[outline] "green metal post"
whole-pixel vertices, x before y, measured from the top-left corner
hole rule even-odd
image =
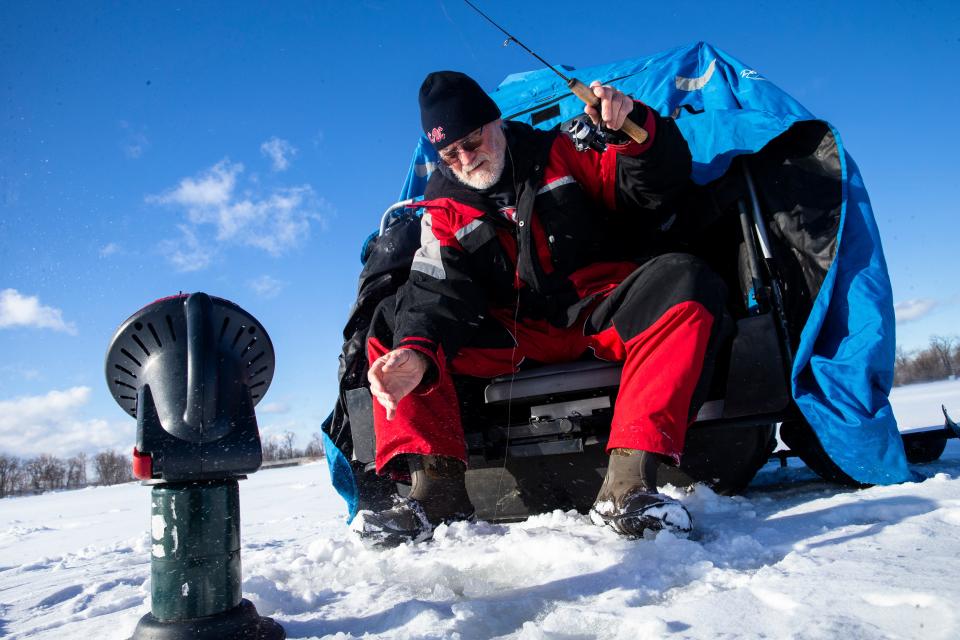
[[[237,606],[241,600],[240,522],[238,484],[236,480],[163,484],[152,487],[151,527],[152,535],[152,614],[160,622],[199,618],[224,612]]]

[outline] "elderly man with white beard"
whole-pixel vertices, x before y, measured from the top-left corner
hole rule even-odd
[[[624,363],[607,449],[610,456],[607,474],[590,514],[593,521],[632,538],[651,530],[691,531],[691,518],[681,504],[657,492],[657,463],[677,464],[682,453],[686,430],[704,400],[718,346],[730,336],[725,284],[700,258],[662,248],[658,231],[680,208],[691,185],[691,154],[674,121],[611,87],[592,83],[600,108],[586,107],[584,113],[607,130],[609,143],[604,151],[578,150],[567,134],[502,120],[498,107],[473,79],[456,71],[429,73],[419,94],[422,128],[442,161],[428,183],[423,206],[421,245],[414,258],[408,282],[376,309],[367,342],[370,390],[375,399],[376,473],[410,477],[413,486],[408,497],[395,496],[387,509],[360,511],[353,526],[362,535],[384,543],[427,540],[439,523],[472,518],[474,510],[465,487],[466,445],[452,375],[490,378],[515,372],[522,362],[552,363],[576,360],[591,352],[597,358]],[[649,133],[642,145],[619,132],[627,117]]]

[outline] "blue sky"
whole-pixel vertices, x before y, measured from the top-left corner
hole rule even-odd
[[[274,385],[257,411],[266,434],[292,429],[303,446],[333,405],[341,329],[355,292],[360,244],[399,192],[419,130],[416,91],[425,73],[442,67],[467,71],[491,91],[508,73],[536,68],[538,64],[456,0],[370,2],[104,3],[3,2],[0,6],[0,357],[0,450],[24,455],[132,446],[135,424],[110,399],[103,376],[103,358],[111,333],[127,316],[156,298],[197,289],[233,300],[254,314],[270,332],[279,358]],[[960,281],[957,277],[960,126],[956,122],[960,60],[960,9],[952,2],[659,3],[609,2],[601,9],[575,2],[523,3],[492,0],[479,4],[549,61],[583,67],[643,55],[704,39],[753,67],[838,128],[863,173],[881,230],[899,311],[898,342],[909,349],[921,347],[932,333],[959,335]]]

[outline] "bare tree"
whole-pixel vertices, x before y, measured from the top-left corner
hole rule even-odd
[[[960,337],[954,336],[936,336],[931,336],[928,347],[917,352],[910,353],[898,346],[895,358],[895,377],[893,382],[897,385],[940,380],[946,378],[955,377],[960,370]]]
[[[278,443],[272,438],[265,439],[262,444],[262,455],[264,461],[274,461],[280,459],[279,453],[280,447]]]
[[[50,454],[41,454],[40,456],[27,460],[23,467],[26,483],[31,490],[38,493],[50,490],[60,489],[64,487],[66,478],[66,466],[62,460]]]
[[[290,459],[295,457],[294,452],[293,444],[295,440],[296,436],[293,432],[288,430],[282,435],[282,443],[281,458]]]
[[[67,470],[66,473],[66,488],[79,488],[87,485],[87,457],[85,453],[80,453],[66,461]]]
[[[953,352],[958,341],[955,337],[935,336],[930,337],[930,344],[929,348],[938,359],[939,359],[946,377],[950,377],[956,374],[953,365]]]
[[[311,438],[304,451],[304,455],[307,457],[320,457],[324,456],[324,450],[322,438],[320,433],[314,433]]]
[[[63,460],[55,456],[44,454],[39,457],[43,460],[44,466],[43,477],[45,486],[49,490],[55,490],[64,488],[66,483],[66,476],[67,466]]]
[[[910,383],[910,367],[912,362],[911,355],[903,347],[898,345],[895,354],[894,385],[897,386],[904,384]]]
[[[15,492],[19,487],[21,475],[21,462],[18,457],[6,454],[0,453],[0,499]]]
[[[944,373],[941,360],[930,348],[920,351],[914,359],[912,369],[914,382],[924,382],[936,380],[944,377]]]
[[[132,481],[131,465],[127,457],[113,451],[99,452],[94,458],[93,464],[99,483],[103,485],[111,485]]]
[[[24,481],[25,487],[35,492],[42,492],[43,482],[42,478],[43,474],[42,463],[38,458],[33,458],[25,461],[23,465]]]

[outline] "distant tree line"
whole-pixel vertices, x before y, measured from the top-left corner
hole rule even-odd
[[[91,484],[110,485],[132,480],[129,460],[121,454],[111,451],[97,453],[90,462],[85,452],[66,459],[45,453],[32,458],[22,458],[0,452],[0,498],[10,495],[45,492],[54,490],[82,488]],[[92,483],[87,475],[91,461],[96,480]]]
[[[264,462],[302,458],[314,458],[324,456],[324,451],[320,433],[314,433],[305,448],[300,449],[295,446],[296,435],[291,431],[287,431],[277,437],[267,438],[262,442],[263,458]]]
[[[46,453],[30,458],[22,458],[0,452],[0,498],[14,495],[42,493],[48,491],[80,488],[91,485],[113,485],[132,481],[131,457],[114,451],[105,451],[96,454],[91,460],[86,454],[81,453],[69,458],[61,458]],[[315,433],[304,449],[298,449],[295,445],[296,434],[287,430],[280,438],[267,438],[263,443],[263,461],[270,461],[309,457],[320,457],[324,454],[320,433]],[[94,477],[87,476],[91,467]]]
[[[918,351],[906,352],[902,347],[898,347],[896,353],[894,385],[901,385],[919,382],[928,382],[956,377],[960,372],[960,337],[932,336],[927,347]]]

